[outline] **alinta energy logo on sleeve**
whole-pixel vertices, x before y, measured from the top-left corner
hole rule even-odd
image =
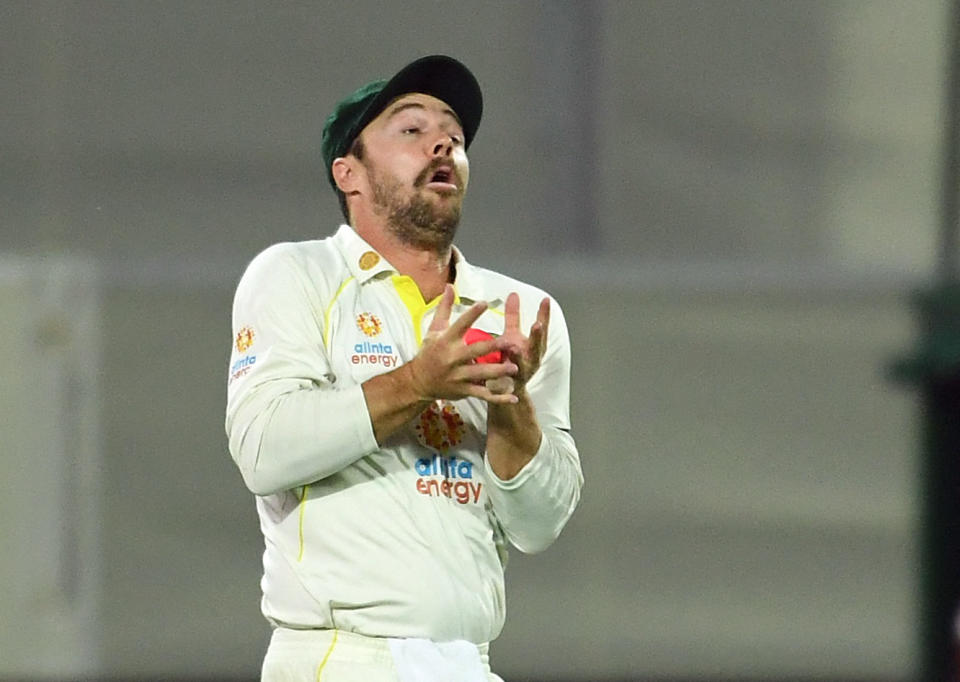
[[[230,375],[228,384],[241,377],[247,374],[256,362],[257,358],[256,354],[246,354],[235,361],[230,369]],[[243,353],[250,349],[254,342],[256,335],[253,329],[248,326],[244,326],[237,332],[234,343],[236,349],[239,353]]]
[[[422,412],[414,428],[419,442],[426,447],[439,451],[431,457],[420,458],[416,461],[415,468],[417,474],[416,487],[418,493],[429,496],[450,498],[460,504],[478,504],[483,483],[474,480],[474,463],[454,455],[446,456],[447,452],[462,441],[465,431],[464,421],[453,403],[436,401]]]
[[[392,344],[362,340],[353,345],[353,352],[349,358],[352,365],[381,365],[386,368],[392,368],[399,365],[399,356],[395,351]],[[366,337],[373,338],[378,336],[383,330],[383,325],[381,321],[374,313],[362,312],[356,316],[356,326]]]

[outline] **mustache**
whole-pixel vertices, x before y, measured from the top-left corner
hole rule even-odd
[[[428,183],[430,179],[438,169],[445,167],[450,168],[450,178],[462,191],[463,185],[462,180],[456,166],[452,162],[442,159],[437,159],[426,166],[422,172],[417,177],[414,182],[414,187],[421,187]]]

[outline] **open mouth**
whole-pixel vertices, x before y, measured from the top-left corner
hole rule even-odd
[[[427,185],[435,189],[457,190],[459,186],[457,177],[452,167],[448,166],[440,166],[432,171],[428,176]]]

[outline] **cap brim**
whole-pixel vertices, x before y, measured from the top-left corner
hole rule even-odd
[[[469,147],[478,129],[483,109],[482,95],[479,84],[473,74],[459,61],[445,55],[431,55],[416,60],[402,69],[384,85],[383,89],[375,96],[350,132],[348,139],[352,140],[396,98],[409,93],[421,93],[433,96],[449,105],[459,119],[463,129],[465,146]]]

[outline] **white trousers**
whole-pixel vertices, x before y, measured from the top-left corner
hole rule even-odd
[[[488,645],[477,646],[466,642],[434,643],[423,640],[404,640],[370,637],[338,630],[297,630],[275,627],[262,667],[261,682],[434,682],[504,682],[489,670]]]

